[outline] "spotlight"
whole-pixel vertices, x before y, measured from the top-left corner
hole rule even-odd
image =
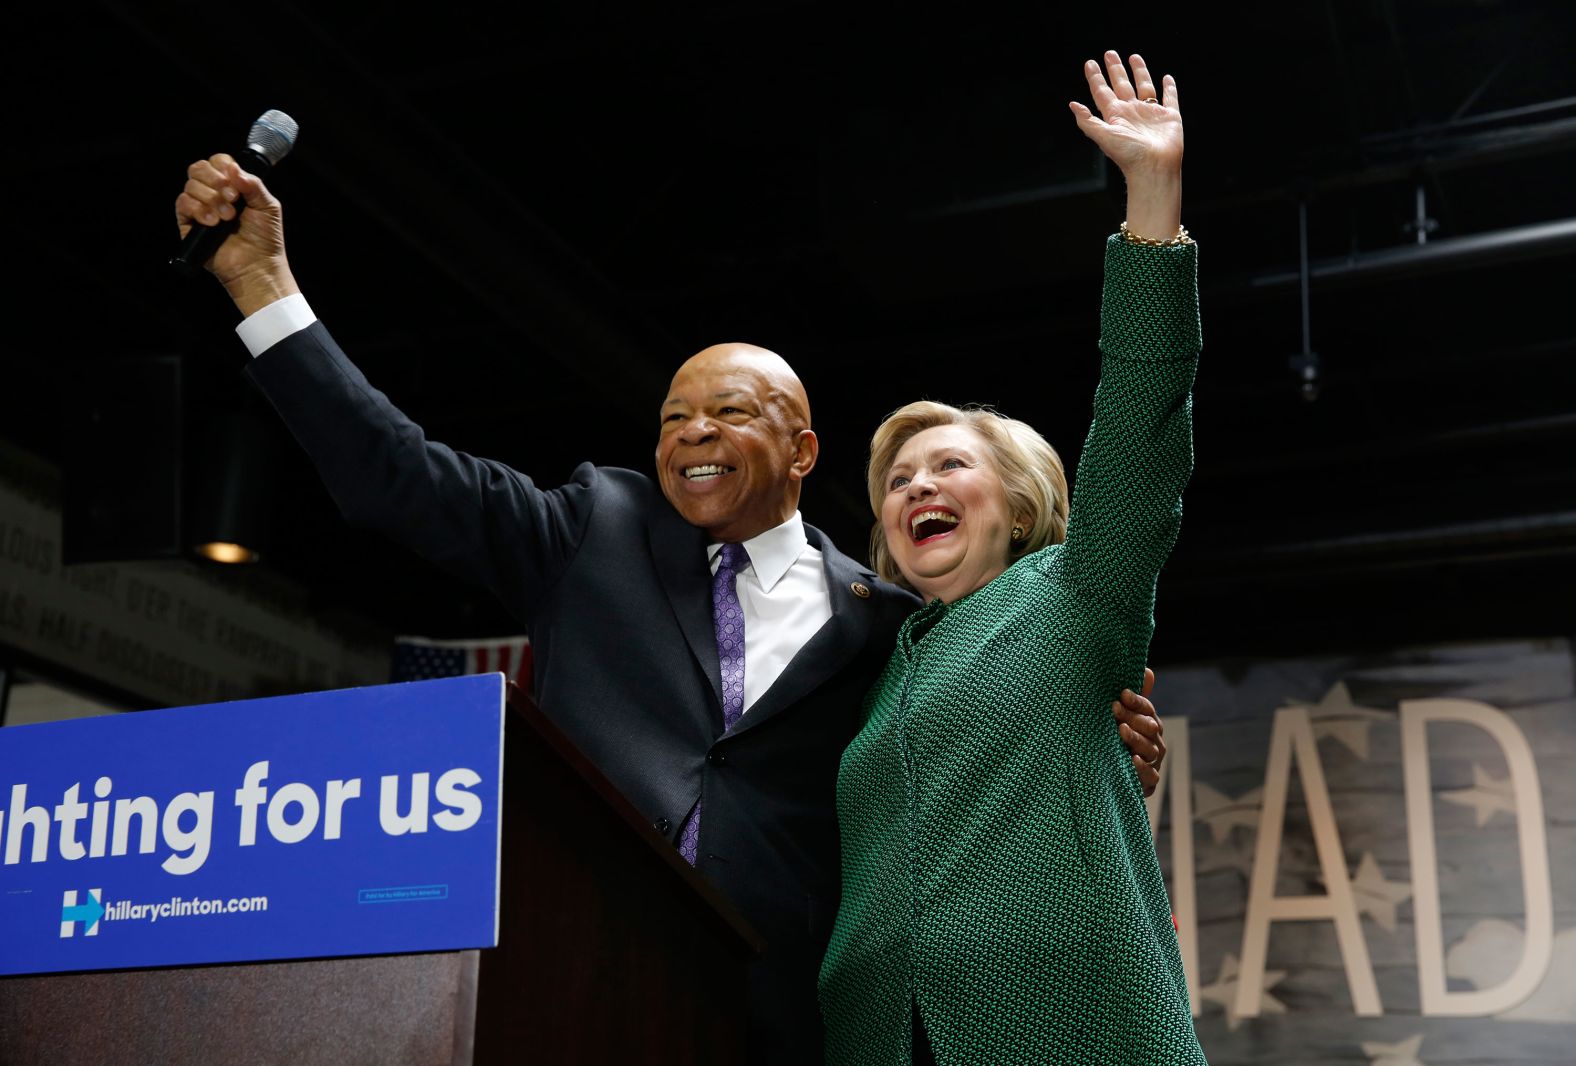
[[[274,460],[268,428],[257,416],[247,413],[227,413],[210,418],[194,433],[186,527],[186,542],[199,557],[226,564],[256,563],[267,549],[279,507]]]
[[[243,564],[259,562],[260,556],[258,552],[237,543],[215,541],[195,545],[194,549],[198,554],[216,562],[227,564]]]

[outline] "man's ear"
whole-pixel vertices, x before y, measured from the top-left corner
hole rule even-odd
[[[813,430],[805,429],[798,432],[795,437],[795,453],[794,460],[789,472],[790,478],[796,480],[802,479],[809,474],[816,464],[819,448],[818,440]]]

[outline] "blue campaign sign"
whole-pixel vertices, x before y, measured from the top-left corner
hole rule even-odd
[[[490,674],[172,709],[0,729],[0,975],[487,947],[497,944],[504,677]]]

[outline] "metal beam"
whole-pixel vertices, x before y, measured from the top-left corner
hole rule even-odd
[[[1310,265],[1309,276],[1316,282],[1369,280],[1404,274],[1412,277],[1432,272],[1557,255],[1576,250],[1576,217],[1460,237],[1442,239],[1317,261]],[[1300,283],[1301,275],[1296,269],[1257,275],[1221,286],[1226,289],[1245,287],[1252,290],[1267,290]]]

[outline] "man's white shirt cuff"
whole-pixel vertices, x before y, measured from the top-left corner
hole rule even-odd
[[[302,294],[297,293],[282,298],[266,306],[245,319],[235,329],[253,357],[258,356],[286,337],[312,324],[316,318]]]

